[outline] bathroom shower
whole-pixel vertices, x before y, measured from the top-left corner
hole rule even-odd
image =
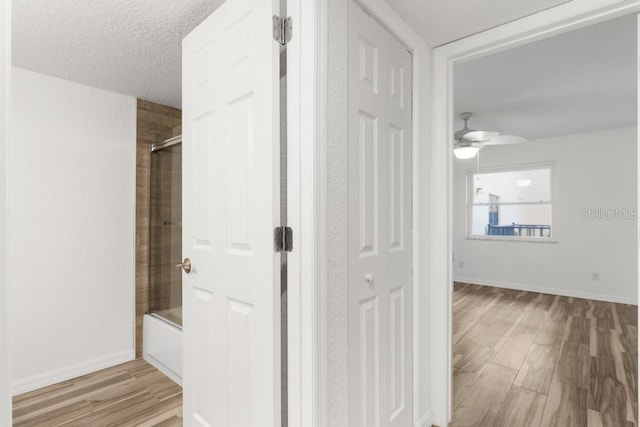
[[[182,257],[182,231],[181,144],[182,138],[178,136],[151,147],[150,181],[150,217],[149,252],[149,310],[152,315],[156,315],[178,326],[182,326],[182,277],[181,270],[175,268],[176,260],[180,261]]]
[[[180,383],[182,368],[182,270],[175,268],[182,258],[182,136],[177,136],[151,146],[150,160],[149,225],[149,240],[148,244],[149,258],[149,283],[148,294],[149,308],[148,315],[144,316],[143,351],[144,358],[176,381]]]

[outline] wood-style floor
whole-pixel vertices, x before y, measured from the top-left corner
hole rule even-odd
[[[584,427],[637,426],[637,306],[626,305],[464,284],[455,284],[453,322],[453,383],[454,399],[453,426],[497,426],[520,427],[531,426]],[[182,426],[182,388],[141,359],[134,361],[15,397],[13,401],[14,426]]]
[[[637,306],[628,305],[456,283],[454,292],[453,327],[453,380],[454,406],[452,426],[536,426],[579,427],[636,426],[638,421],[637,390]]]
[[[14,397],[13,402],[13,417],[15,426],[157,426],[182,426],[182,388],[142,359],[133,361],[78,378]]]

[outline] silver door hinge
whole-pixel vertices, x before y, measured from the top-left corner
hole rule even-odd
[[[291,40],[292,36],[292,17],[282,18],[280,16],[274,15],[273,18],[273,37],[275,41],[284,46]]]
[[[291,252],[293,247],[293,230],[289,227],[283,226],[274,228],[274,252],[278,253],[287,252]]]

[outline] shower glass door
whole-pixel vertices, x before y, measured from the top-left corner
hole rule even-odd
[[[182,165],[181,142],[171,140],[171,144],[164,144],[153,148],[151,153],[150,170],[150,222],[149,245],[149,310],[150,314],[160,317],[177,326],[182,326],[182,277],[181,270],[176,268],[176,264],[180,263],[182,259]]]

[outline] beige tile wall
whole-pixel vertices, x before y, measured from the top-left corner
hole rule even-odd
[[[136,336],[136,357],[142,357],[142,323],[143,315],[148,311],[149,257],[149,207],[150,189],[149,185],[150,145],[158,142],[167,138],[181,133],[181,110],[142,100],[137,101],[137,126],[136,187]]]

